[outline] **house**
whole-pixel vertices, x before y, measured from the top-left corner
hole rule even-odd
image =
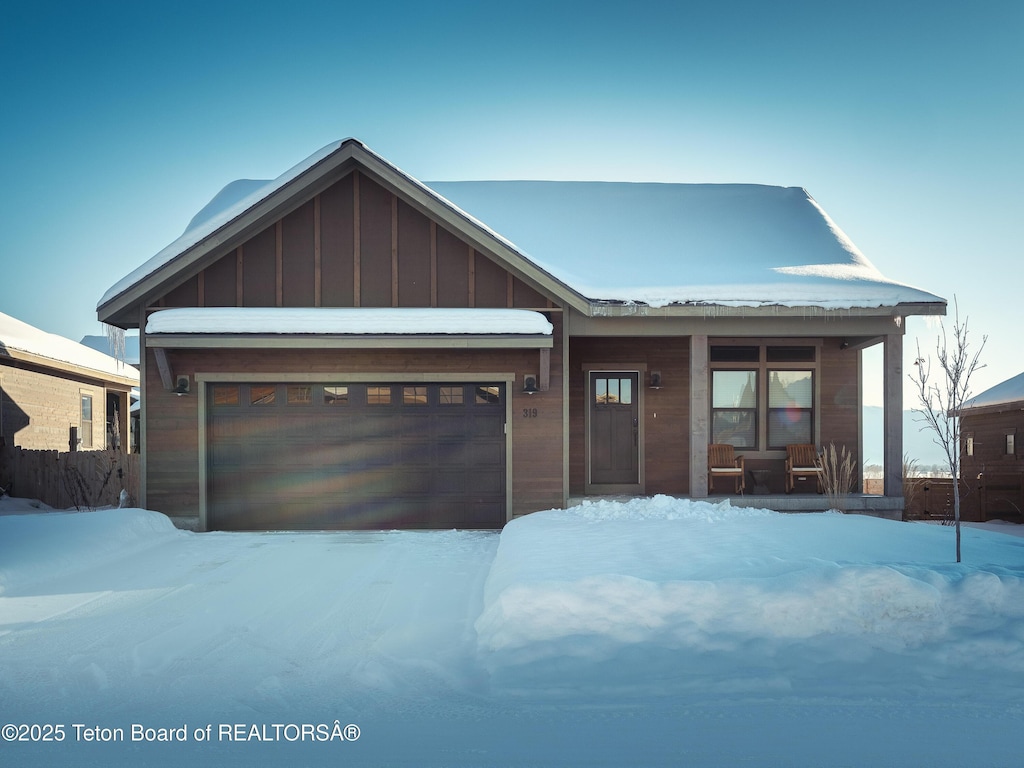
[[[860,455],[861,349],[883,344],[887,427],[885,495],[872,498],[873,512],[902,510],[902,348],[905,316],[945,313],[944,299],[884,278],[803,189],[768,186],[543,182],[419,182],[353,138],[327,146],[273,181],[235,181],[197,214],[181,237],[110,288],[97,305],[100,320],[124,328],[139,328],[142,372],[143,497],[147,506],[173,515],[198,515],[200,529],[500,527],[512,517],[565,504],[578,496],[667,494],[707,497],[708,444],[731,442],[769,491],[781,494],[786,443],[836,443]]]
[[[971,519],[985,520],[996,518],[1020,520],[1024,514],[1024,452],[1020,445],[1024,429],[1024,372],[972,397],[960,411],[960,431],[964,443],[961,464],[961,477],[966,490],[964,502]]]
[[[139,373],[137,369],[119,360],[66,338],[45,332],[0,312],[0,447],[13,446],[31,450],[102,450],[116,444],[128,446],[129,392],[139,385]]]

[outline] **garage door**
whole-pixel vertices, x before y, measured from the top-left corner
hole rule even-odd
[[[207,450],[208,462],[207,525],[211,530],[443,528],[501,528],[506,518],[505,384],[495,383],[324,383],[315,384],[269,383],[218,383],[207,386],[208,409]]]

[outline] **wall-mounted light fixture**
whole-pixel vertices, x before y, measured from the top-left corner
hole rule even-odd
[[[183,396],[190,393],[190,381],[188,375],[181,375],[176,377],[176,385],[173,391],[176,396]]]
[[[650,376],[650,389],[661,389],[663,385],[662,382],[662,375],[660,371],[651,371]]]
[[[850,345],[848,341],[849,340],[843,339],[838,347],[842,350],[848,349]]]
[[[537,378],[535,375],[525,375],[524,380],[523,393],[530,395],[536,394],[539,390],[538,387]]]

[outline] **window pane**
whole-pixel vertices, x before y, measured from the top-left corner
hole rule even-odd
[[[604,378],[594,378],[594,388],[595,402],[599,404],[604,404],[608,402],[608,380]]]
[[[756,440],[756,411],[714,411],[712,417],[712,442],[730,444],[739,448],[754,449]]]
[[[475,402],[478,404],[500,404],[501,400],[500,395],[500,388],[497,386],[486,386],[480,385],[475,388]]]
[[[329,406],[342,405],[348,405],[349,401],[349,392],[347,386],[333,385],[328,385],[323,387],[323,400],[324,404]]]
[[[816,355],[816,349],[812,346],[767,346],[766,358],[767,362],[814,362]]]
[[[812,371],[769,371],[769,408],[783,408],[787,407],[812,408],[813,402]]]
[[[441,386],[439,392],[439,401],[441,405],[456,405],[463,404],[464,400],[464,386]]]
[[[810,410],[786,409],[778,409],[768,411],[768,448],[773,449],[781,449],[790,444],[812,444],[811,429],[811,414]]]
[[[371,405],[385,405],[391,403],[391,386],[367,386],[367,403]]]
[[[632,378],[623,378],[619,380],[620,388],[620,398],[619,402],[624,405],[630,405],[632,402]]]
[[[81,398],[81,416],[83,421],[88,421],[92,419],[92,397],[84,395]]]
[[[312,385],[289,385],[287,388],[287,399],[286,401],[288,405],[312,405]]]
[[[759,362],[760,358],[760,348],[756,346],[740,346],[725,345],[721,346],[712,346],[710,352],[710,362]]]
[[[414,385],[416,386],[403,386],[403,405],[427,405],[427,386]]]
[[[240,402],[239,386],[235,385],[214,385],[213,390],[213,404],[216,406],[237,406]]]
[[[712,388],[713,408],[756,408],[756,371],[731,371],[715,370],[713,374]]]
[[[275,401],[276,392],[274,385],[252,385],[250,388],[250,404],[256,406],[272,405]]]

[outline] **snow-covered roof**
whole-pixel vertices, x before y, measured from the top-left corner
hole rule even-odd
[[[541,313],[527,310],[447,308],[247,308],[218,307],[214,308],[180,308],[157,311],[148,317],[146,334],[175,333],[247,334],[356,334],[360,335],[423,334],[486,334],[551,335],[554,327]]]
[[[688,304],[812,306],[830,308],[894,306],[901,303],[942,302],[941,298],[885,278],[803,188],[742,184],[692,184],[520,181],[476,182],[428,182],[428,186],[505,237],[534,262],[593,301],[642,302],[649,305]]]
[[[1017,403],[1024,403],[1024,373],[1021,373],[983,392],[969,400],[965,405],[963,410],[992,407]]]
[[[113,376],[138,382],[139,374],[137,369],[113,357],[61,336],[46,332],[0,312],[0,356],[17,357],[19,352],[54,362],[54,367],[65,368],[69,365],[95,372],[103,378]]]
[[[329,144],[274,180],[239,180],[228,185],[193,218],[183,235],[109,289],[99,303],[100,308],[204,241],[214,242],[222,229],[342,149],[384,165],[404,183],[453,211],[461,220],[514,251],[578,295],[594,302],[641,303],[658,307],[673,304],[745,307],[780,306],[837,309],[893,307],[902,304],[943,304],[943,298],[885,278],[802,188],[743,184],[692,184],[526,181],[420,182],[353,139]]]

